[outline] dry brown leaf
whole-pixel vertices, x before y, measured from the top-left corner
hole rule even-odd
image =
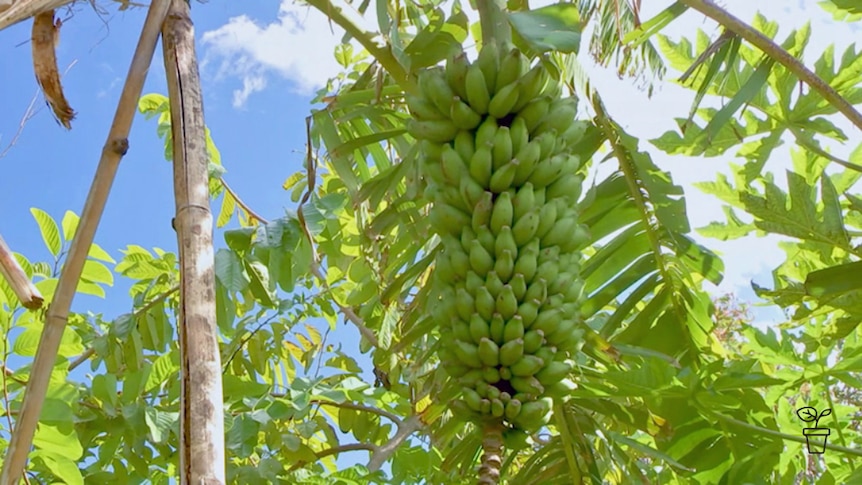
[[[38,14],[34,17],[32,32],[32,52],[34,68],[37,80],[45,96],[47,103],[51,108],[58,122],[67,129],[71,129],[70,121],[75,118],[75,113],[64,96],[57,66],[55,48],[59,41],[59,30],[62,24],[60,20],[54,21],[54,9]]]

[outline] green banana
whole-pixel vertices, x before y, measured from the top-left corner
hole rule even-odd
[[[523,319],[517,314],[506,322],[504,329],[503,340],[506,342],[525,337],[525,329]],[[526,347],[526,340],[525,345]]]
[[[491,100],[488,106],[488,114],[500,120],[513,112],[513,109],[518,101],[519,91],[517,82],[513,82],[504,86],[492,96]],[[539,129],[544,125],[540,124]],[[548,116],[553,113],[549,112]]]
[[[562,173],[563,164],[566,157],[561,154],[542,160],[537,163],[533,172],[528,179],[536,187],[543,188],[547,187],[559,178]]]
[[[489,183],[489,187],[490,191],[499,194],[509,189],[512,184],[516,172],[520,163],[517,159],[513,159],[498,170],[493,173]]]
[[[521,410],[522,406],[522,402],[516,399],[512,399],[507,403],[505,411],[505,416],[507,420],[511,422],[515,420],[518,416]]]
[[[511,366],[523,357],[524,353],[523,349],[524,345],[524,339],[516,339],[514,340],[508,341],[499,347],[499,359],[500,365],[507,366]]]
[[[517,171],[513,180],[513,185],[518,186],[525,185],[539,162],[541,154],[541,146],[538,140],[533,140],[525,145],[516,153],[515,157],[519,162],[519,166]]]
[[[490,224],[490,220],[493,208],[493,193],[486,191],[479,200],[474,208],[471,219],[470,224],[471,227],[478,237],[479,229],[484,226],[486,227]]]
[[[539,215],[539,224],[536,231],[536,237],[541,238],[547,234],[554,226],[557,220],[557,208],[556,204],[549,203],[542,206]]]
[[[451,103],[449,115],[453,123],[457,127],[462,130],[471,130],[475,128],[481,123],[482,119],[481,115],[478,113],[466,103],[458,96],[454,96]]]
[[[478,239],[472,242],[469,254],[470,267],[480,276],[484,276],[485,275],[494,268],[494,259],[491,255],[482,245]]]
[[[535,208],[526,214],[515,222],[512,231],[516,244],[520,247],[524,246],[530,241],[535,238],[541,220],[540,217],[540,212],[538,208]]]
[[[488,338],[482,338],[478,345],[478,355],[483,364],[487,367],[495,367],[499,365],[499,357],[500,349],[495,342]]]
[[[592,236],[587,225],[583,224],[578,224],[573,231],[567,243],[562,246],[563,249],[567,251],[574,251],[579,250],[589,245]]]
[[[541,242],[543,246],[560,246],[566,244],[567,240],[571,238],[578,225],[576,216],[571,216],[558,220],[556,224],[552,227],[550,231],[541,238]]]
[[[489,145],[478,146],[470,160],[469,165],[470,176],[483,188],[487,189],[493,172],[493,158],[491,149]]]
[[[494,138],[492,151],[493,159],[493,166],[495,171],[501,168],[513,158],[513,142],[511,136],[510,128],[506,126],[500,126],[497,131]]]
[[[408,132],[417,139],[426,140],[437,143],[447,143],[453,140],[458,131],[458,129],[451,120],[423,120],[409,119],[406,126]]]
[[[513,375],[517,377],[524,377],[531,376],[535,374],[544,367],[545,363],[542,359],[534,355],[524,355],[519,361],[509,367]]]
[[[536,318],[527,328],[531,330],[542,330],[546,336],[551,335],[556,329],[557,325],[559,325],[562,317],[559,310],[555,308],[541,311]]]
[[[513,220],[520,220],[524,215],[532,210],[535,206],[535,192],[532,184],[528,182],[520,187],[512,198],[513,212]]]
[[[499,371],[501,376],[501,380],[508,381],[513,377],[511,371],[508,367],[500,367]]]
[[[469,326],[459,318],[451,321],[451,328],[452,336],[458,340],[469,341],[471,340],[471,336]]]
[[[501,379],[498,367],[487,367],[483,369],[483,380],[489,384],[494,384],[498,383]]]
[[[531,101],[539,97],[546,85],[549,79],[549,74],[547,70],[540,62],[533,67],[519,79],[519,100],[513,108],[514,112],[519,112]]]
[[[561,322],[557,327],[555,332],[547,337],[548,343],[564,348],[568,348],[576,344],[582,340],[583,333],[579,327],[578,329],[578,321],[572,318],[563,318]]]
[[[463,376],[458,379],[458,383],[465,387],[472,388],[476,390],[481,396],[482,394],[477,387],[482,382],[482,370],[477,368],[472,368]]]
[[[478,315],[483,321],[487,322],[491,320],[494,312],[496,299],[486,287],[481,287],[477,292],[474,299],[475,308]],[[487,330],[490,334],[490,328],[486,323]]]
[[[503,87],[519,80],[524,73],[526,60],[520,50],[516,48],[510,50],[504,55],[500,61],[500,65],[495,84],[495,92],[499,92]]]
[[[483,73],[478,64],[474,63],[469,66],[465,78],[465,91],[467,101],[473,110],[481,115],[487,114],[491,96]]]
[[[439,234],[450,234],[454,236],[460,235],[460,228],[465,226],[471,224],[471,220],[469,216],[462,211],[448,204],[435,204],[429,214],[429,221],[431,226]]]
[[[446,248],[457,246],[466,251],[470,249],[471,241],[477,238],[476,234],[470,226],[463,226],[458,244],[454,244],[454,241],[450,242],[450,239],[455,239],[448,236],[442,237],[441,240]],[[472,294],[475,291],[470,290],[471,286],[467,285],[466,287]],[[476,289],[476,284],[471,287]]]
[[[545,118],[549,112],[551,107],[552,101],[550,97],[544,96],[536,98],[530,98],[526,100],[527,102],[518,112],[516,118],[522,119],[531,135],[533,135],[535,130]]]
[[[475,313],[469,318],[468,331],[471,340],[478,345],[482,338],[488,338],[490,335],[488,323],[479,313]]]
[[[526,328],[530,328],[537,318],[541,304],[541,302],[537,300],[529,300],[522,303],[521,304],[518,309],[518,315],[521,316],[523,322]]]
[[[497,312],[502,316],[504,320],[509,320],[515,315],[518,309],[518,302],[511,285],[505,284],[503,289],[497,297],[495,308]]]
[[[523,119],[517,117],[510,124],[509,129],[513,153],[517,155],[530,141],[529,132]]]
[[[490,229],[495,235],[499,235],[503,227],[512,227],[513,223],[513,216],[514,210],[511,192],[503,192],[498,195],[494,203],[490,219]]]
[[[558,133],[563,133],[574,123],[574,119],[577,111],[577,105],[576,98],[567,98],[557,100],[552,106],[547,114],[536,128],[534,135],[548,130],[553,129]]]
[[[525,296],[527,289],[527,285],[526,280],[523,274],[513,273],[513,274],[509,281],[509,284],[512,288],[515,296],[518,301],[521,301]]]
[[[534,139],[540,144],[540,160],[548,159],[554,155],[559,147],[557,140],[556,131],[552,130],[535,137]]]
[[[571,204],[576,203],[580,197],[584,179],[582,176],[572,173],[565,173],[556,181],[548,186],[546,195],[550,199],[561,197],[566,199]]]
[[[467,172],[468,168],[466,164],[452,146],[447,144],[443,148],[441,156],[441,162],[444,175],[449,182],[451,184],[457,187],[460,180]]]
[[[545,367],[538,371],[535,375],[538,381],[546,386],[548,386],[566,377],[572,371],[572,366],[570,361],[552,361],[546,363]]]
[[[495,236],[487,226],[480,226],[477,232],[477,238],[481,245],[487,252],[492,254],[494,252],[495,242]]]
[[[501,392],[498,387],[489,385],[487,387],[487,391],[486,395],[490,400],[499,399],[501,394]]]
[[[476,369],[481,369],[483,366],[478,354],[478,347],[475,345],[461,340],[453,339],[452,349],[457,358],[464,365]]]
[[[511,395],[507,392],[505,391],[501,391],[499,399],[505,404],[511,401]]]
[[[510,280],[514,272],[515,262],[515,255],[510,251],[504,250],[494,263],[494,270],[503,282],[506,282]]]
[[[508,226],[503,226],[500,231],[495,241],[495,257],[500,258],[504,251],[508,251],[513,255],[517,255],[518,247],[511,228]]]
[[[526,250],[519,252],[518,258],[513,267],[513,272],[519,274],[523,274],[526,281],[532,282],[538,268],[537,257],[537,254],[531,251]],[[534,241],[539,242],[535,238]]]
[[[496,418],[500,418],[504,416],[505,406],[500,399],[493,399],[491,402],[491,407],[490,412],[491,416]]]
[[[446,81],[445,77],[445,73],[443,69],[436,67],[419,72],[418,81],[419,88],[423,95],[427,97],[441,113],[450,114],[450,106],[455,94]]]
[[[559,262],[554,260],[550,260],[540,263],[535,273],[540,277],[546,279],[546,281],[553,281],[557,276],[559,272]],[[551,299],[555,295],[551,295],[545,300],[546,302]]]
[[[487,117],[479,126],[475,133],[475,143],[477,148],[485,146],[492,148],[499,127],[496,120],[492,117]]]
[[[449,252],[448,257],[448,261],[450,265],[448,277],[448,281],[453,282],[465,279],[466,273],[469,269],[469,258],[467,253],[463,250],[454,250]]]
[[[473,296],[463,288],[459,288],[456,293],[456,308],[458,315],[464,322],[468,322],[474,312],[475,305]]]
[[[560,141],[570,148],[574,148],[582,139],[591,123],[584,121],[575,121],[571,126],[560,135]]]
[[[459,193],[464,203],[468,205],[471,209],[476,206],[483,196],[485,192],[482,186],[471,177],[467,176],[463,176],[460,181]]]
[[[453,147],[463,161],[470,161],[475,153],[475,144],[473,132],[468,130],[460,130],[454,139]],[[441,156],[442,154],[442,148],[441,150]]]
[[[489,399],[482,399],[481,404],[481,413],[484,415],[489,415],[491,411],[491,403]]]
[[[528,287],[524,295],[521,299],[524,301],[531,300],[535,300],[544,301],[548,295],[548,288],[546,280],[543,278],[536,278]],[[469,273],[467,276],[469,282]]]
[[[523,403],[519,414],[516,420],[516,424],[523,429],[528,430],[533,430],[543,427],[549,420],[552,409],[553,401],[546,397],[541,399],[529,402]]]
[[[474,390],[468,387],[464,387],[462,390],[462,397],[467,406],[474,412],[479,412],[481,408],[481,396]]]
[[[486,288],[490,294],[494,297],[494,301],[496,301],[496,297],[499,295],[503,288],[504,284],[499,276],[496,271],[492,271],[488,273],[485,283]]]
[[[539,395],[543,394],[544,390],[544,386],[533,376],[514,376],[509,380],[511,385],[516,391],[528,394]],[[522,413],[525,411],[522,408]]]
[[[577,282],[580,276],[569,267],[567,270],[560,272],[555,280],[548,286],[548,290],[551,294],[564,293],[569,287]]]
[[[466,99],[466,76],[468,68],[470,64],[465,53],[463,51],[457,55],[448,57],[445,69],[445,77],[448,84],[457,95],[463,99]]]
[[[495,341],[499,346],[505,343],[503,339],[505,324],[503,317],[496,313],[492,316],[489,327],[491,335],[491,339]]]
[[[499,70],[499,48],[495,42],[483,43],[481,49],[474,64],[478,65],[485,79],[488,92],[492,94],[495,90],[497,74]]]
[[[440,112],[432,102],[424,97],[409,94],[404,97],[409,111],[416,119],[424,121],[437,121],[446,120],[447,116]]]
[[[524,333],[524,349],[525,353],[533,354],[539,350],[545,343],[544,332],[540,330],[531,330]]]

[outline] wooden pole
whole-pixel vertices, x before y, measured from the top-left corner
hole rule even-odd
[[[53,300],[48,309],[46,320],[25,392],[20,414],[11,437],[0,476],[0,485],[17,484],[22,476],[31,446],[64,329],[67,323],[68,313],[113,182],[120,161],[128,149],[128,136],[146,76],[150,66],[161,26],[166,15],[169,0],[152,0],[125,83],[91,188],[84,206],[78,228],[61,272]]]
[[[205,127],[199,73],[195,54],[193,26],[189,13],[189,6],[185,0],[173,0],[162,31],[165,65],[170,103],[173,143],[174,183],[176,203],[176,228],[178,239],[181,278],[180,313],[178,324],[182,382],[181,403],[180,464],[180,483],[184,485],[218,485],[226,483],[225,465],[222,379],[216,320],[213,236],[213,219],[209,204],[208,177],[208,157],[206,148]]]

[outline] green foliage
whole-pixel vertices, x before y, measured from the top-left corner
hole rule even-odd
[[[733,36],[716,45],[702,32],[694,39],[671,40],[658,32],[686,10],[677,2],[654,18],[641,22],[631,2],[583,1],[509,16],[515,32],[535,50],[577,50],[581,30],[592,32],[591,52],[602,64],[618,58],[620,73],[663,72],[664,64],[680,72],[696,97],[689,113],[679,113],[678,127],[651,142],[666,153],[691,156],[735,153],[744,162],[698,188],[724,202],[726,218],[697,231],[721,240],[768,234],[781,236],[787,260],[773,270],[772,284],[754,283],[758,296],[786,311],[786,321],[769,328],[753,325],[725,300],[711,301],[703,285],[722,281],[721,258],[693,240],[683,190],[619,124],[608,118],[575,57],[552,52],[543,61],[596,112],[576,152],[589,154],[590,185],[577,204],[592,237],[582,269],[586,299],[584,338],[571,379],[578,384],[540,434],[507,434],[502,481],[514,484],[594,483],[857,483],[862,442],[858,405],[862,384],[862,289],[857,281],[862,230],[862,198],[858,194],[862,144],[844,160],[831,153],[851,139],[835,121],[836,109],[779,65]],[[217,216],[216,295],[223,369],[229,483],[365,484],[370,483],[473,483],[482,435],[445,410],[455,395],[446,390],[434,356],[440,332],[428,317],[428,281],[438,242],[429,232],[424,181],[417,167],[417,143],[406,131],[405,86],[393,80],[392,66],[408,73],[439,63],[461,46],[482,41],[457,1],[448,15],[432,3],[363,2],[355,7],[361,12],[373,7],[391,59],[377,59],[342,45],[335,54],[344,69],[317,97],[325,106],[312,112],[307,170],[287,176],[282,188],[295,205],[281,217],[262,221],[228,187],[218,150],[207,132],[211,196],[222,201]],[[117,276],[131,281],[127,314],[70,313],[31,456],[30,473],[42,483],[171,483],[178,470],[179,382],[177,255],[163,249],[128,245],[117,259],[94,243],[77,292],[102,296]],[[43,326],[41,313],[23,310],[8,285],[0,278],[0,327],[5,333],[2,406],[8,417],[0,425],[8,433],[21,403],[30,367],[14,363],[32,358]],[[59,222],[43,211],[32,209],[36,227],[48,250],[46,261],[14,255],[49,303],[79,217],[68,211]],[[862,58],[852,44],[837,59],[831,46],[819,56],[812,70],[853,105],[862,102]],[[832,429],[827,452],[819,461],[806,454],[797,408],[831,409],[817,424]],[[139,111],[155,121],[169,161],[172,151],[168,98],[150,93],[140,100]],[[830,0],[819,3],[838,18],[853,22],[862,14],[854,2]],[[781,142],[792,142],[792,168],[777,178],[766,164],[781,155]],[[781,46],[800,57],[812,33],[807,26],[787,35]],[[752,25],[770,38],[778,35],[778,25],[758,15]],[[534,31],[538,17],[558,25],[562,37]],[[618,166],[596,174],[607,152]]]

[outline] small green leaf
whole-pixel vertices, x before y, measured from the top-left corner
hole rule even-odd
[[[54,257],[58,256],[61,250],[61,242],[59,229],[53,218],[45,212],[37,208],[31,208],[31,213],[37,221],[44,243]]]
[[[581,23],[577,5],[570,3],[561,3],[525,12],[516,12],[508,14],[511,25],[533,50],[540,53],[554,50],[566,53],[578,53],[581,37]]]

